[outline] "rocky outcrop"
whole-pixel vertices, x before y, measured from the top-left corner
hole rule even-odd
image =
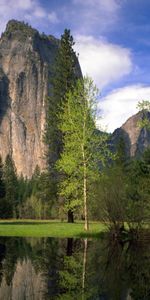
[[[51,87],[50,84],[52,73],[52,67],[59,45],[59,41],[52,36],[40,35],[38,31],[23,23],[13,20],[8,22],[6,29],[0,40],[0,154],[4,162],[7,153],[11,155],[15,163],[18,174],[23,174],[24,176],[31,177],[37,164],[42,170],[45,168],[45,161],[44,157],[45,151],[45,147],[43,141],[43,135],[45,124],[45,101],[50,92]],[[77,72],[80,72],[79,64],[77,64]]]
[[[116,129],[112,135],[111,140],[111,145],[113,145],[113,148],[116,149],[116,145],[117,145],[121,137],[123,137],[125,143],[126,153],[128,157],[139,157],[143,153],[146,148],[150,147],[150,130],[149,130],[145,128],[141,128],[139,124],[141,120],[146,117],[150,120],[150,112],[144,113],[146,112],[140,112],[131,117],[123,124],[121,128]]]

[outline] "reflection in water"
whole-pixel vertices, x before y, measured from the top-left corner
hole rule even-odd
[[[84,241],[84,248],[83,263],[83,268],[82,283],[82,292],[83,294],[82,295],[84,300],[85,286],[86,273],[86,269],[87,257],[87,248],[88,242],[87,237]]]
[[[150,299],[150,245],[146,242],[141,242],[130,244],[128,243],[122,244],[104,239],[96,240],[62,239],[44,238],[40,239],[26,238],[0,238],[0,300],[43,300],[51,299],[54,300],[103,300],[146,300]]]

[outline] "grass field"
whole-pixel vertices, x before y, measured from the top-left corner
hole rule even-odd
[[[56,220],[50,221],[44,220],[46,221],[40,220],[17,220],[11,219],[13,220],[0,220],[0,236],[7,236],[28,237],[56,237],[60,238],[65,237],[98,237],[102,235],[106,230],[106,229],[105,225],[99,222],[90,222],[90,225],[89,232],[85,232],[84,229],[84,223],[82,222],[77,222],[73,224],[69,224],[65,222],[61,222]]]

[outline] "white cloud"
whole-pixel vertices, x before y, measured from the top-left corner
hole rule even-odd
[[[41,7],[37,6],[33,11],[32,15],[33,13],[33,17],[34,16],[38,18],[45,18],[47,15],[46,11]]]
[[[114,44],[112,44],[103,39],[96,39],[91,36],[86,36],[80,35],[75,38],[76,42],[75,47],[76,52],[79,53],[79,60],[83,74],[91,76],[97,85],[100,90],[105,86],[116,81],[117,80],[128,74],[132,71],[132,59],[130,50]]]
[[[16,19],[20,20],[29,21],[34,25],[38,24],[38,23],[40,19],[43,21],[51,23],[58,23],[58,19],[56,14],[55,12],[46,10],[39,1],[40,0],[18,0],[17,2],[14,0],[0,0],[0,32],[4,31],[7,22],[11,19]]]
[[[104,119],[100,120],[100,124],[104,126],[107,126],[108,132],[112,132],[117,128],[121,126],[127,119],[137,112],[137,108],[136,108],[138,101],[144,100],[150,100],[150,86],[144,86],[140,84],[136,85],[133,85],[124,87],[113,91],[105,97],[101,99],[100,100],[99,107],[101,110],[103,118]]]

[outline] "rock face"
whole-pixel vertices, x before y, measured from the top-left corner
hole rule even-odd
[[[146,148],[150,147],[150,130],[148,130],[139,126],[139,122],[145,117],[149,119],[150,122],[150,112],[144,113],[145,112],[140,112],[131,117],[123,124],[121,128],[116,129],[112,135],[111,142],[111,143],[115,149],[121,137],[123,137],[125,144],[126,149],[126,153],[128,157],[139,157],[143,153]]]
[[[7,153],[11,155],[15,163],[18,174],[23,174],[24,176],[31,177],[37,164],[41,169],[45,169],[45,158],[44,160],[45,147],[43,143],[43,133],[45,125],[45,99],[50,93],[50,79],[52,75],[52,67],[59,45],[59,41],[52,36],[40,35],[38,31],[23,23],[13,20],[12,20],[7,23],[6,29],[0,40],[0,154],[4,162]],[[77,72],[80,72],[79,64],[77,64]]]

